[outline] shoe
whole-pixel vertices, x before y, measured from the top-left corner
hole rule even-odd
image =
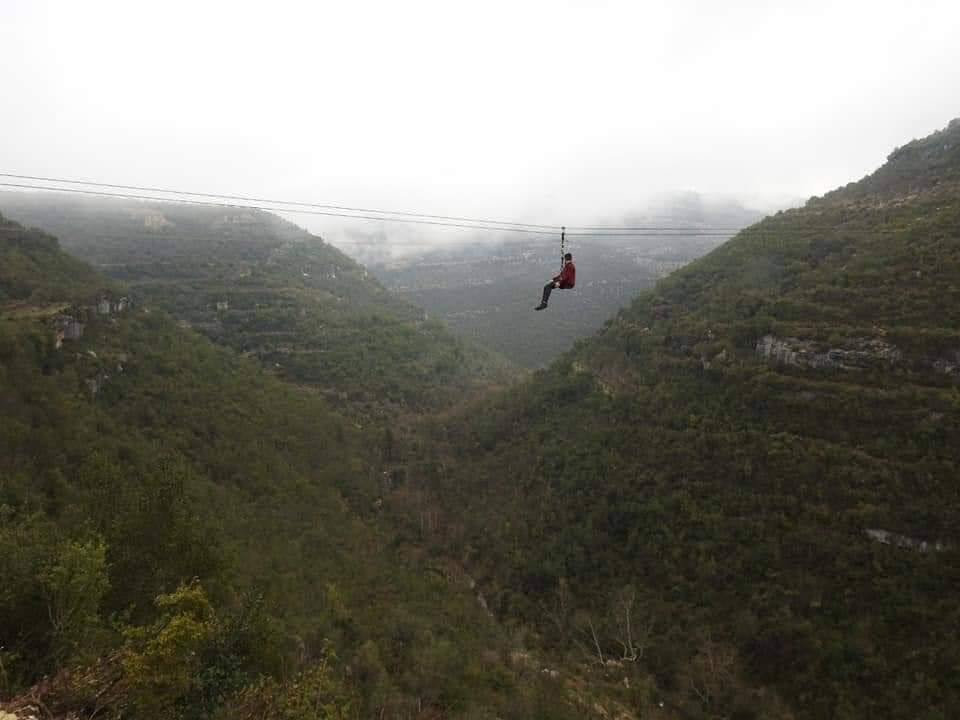
[[[534,310],[539,311],[546,309],[548,307],[547,303],[541,302],[539,305],[534,308]]]

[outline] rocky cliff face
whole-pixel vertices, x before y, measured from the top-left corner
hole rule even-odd
[[[917,551],[922,553],[929,552],[943,552],[952,548],[949,544],[937,541],[927,541],[881,529],[869,528],[864,530],[864,534],[871,540],[883,544]]]
[[[958,378],[960,378],[960,350],[953,352],[950,358],[940,358],[933,361],[932,365],[934,370],[940,373]]]
[[[854,340],[846,347],[824,348],[813,341],[793,337],[781,338],[768,334],[759,339],[756,344],[756,352],[759,357],[780,365],[804,368],[850,370],[889,369],[901,363],[903,357],[901,351],[891,344],[875,338],[862,338]]]
[[[889,371],[900,368],[923,372],[931,371],[960,380],[960,351],[955,351],[944,357],[915,357],[908,360],[900,349],[891,343],[880,339],[865,337],[852,340],[846,346],[830,347],[816,341],[794,337],[778,337],[769,333],[757,340],[755,347],[756,356],[777,366],[821,370],[837,370],[854,371],[877,370]]]

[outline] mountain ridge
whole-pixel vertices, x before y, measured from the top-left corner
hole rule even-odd
[[[143,265],[120,264],[160,307],[181,308],[180,323],[146,308],[93,323],[81,340],[57,352],[50,326],[20,312],[26,304],[63,301],[43,291],[43,263],[58,264],[48,236],[38,235],[38,259],[13,294],[14,314],[0,321],[0,379],[12,389],[0,398],[7,422],[0,443],[0,567],[16,592],[0,595],[0,625],[19,628],[14,651],[0,649],[6,694],[72,662],[83,671],[34,687],[64,715],[108,696],[112,715],[274,717],[321,697],[342,713],[405,717],[595,717],[794,718],[951,717],[960,705],[957,592],[960,587],[960,403],[957,395],[960,361],[960,182],[950,144],[960,125],[951,122],[948,135],[914,142],[867,179],[766,219],[660,282],[546,369],[503,392],[478,393],[464,409],[441,402],[401,427],[390,416],[357,414],[357,397],[338,405],[242,356],[242,341],[296,330],[300,292],[332,309],[352,302],[328,277],[318,289],[307,282],[326,269],[316,247],[247,235],[228,258],[215,237],[192,259],[172,237]],[[62,633],[45,603],[72,567],[81,570],[96,603],[80,602],[81,620]],[[262,299],[207,332],[214,336],[255,318],[254,331],[217,346],[188,328],[233,311],[243,293],[217,304],[248,270]],[[170,626],[194,630],[190,659],[162,652]],[[367,333],[419,327],[350,313],[342,319]],[[84,373],[110,369],[111,380],[91,392]],[[127,683],[120,697],[100,694],[117,672]],[[167,661],[197,670],[171,685]],[[103,290],[94,273],[77,296]],[[105,622],[109,612],[121,613],[121,631]],[[349,392],[350,375],[332,386]]]
[[[513,642],[491,621],[468,588],[433,573],[427,562],[395,552],[373,509],[360,513],[350,495],[379,484],[381,430],[358,427],[355,414],[267,373],[261,365],[205,338],[154,307],[99,302],[108,280],[59,249],[55,238],[1,219],[0,272],[19,270],[0,286],[14,301],[0,304],[0,631],[0,716],[188,718],[228,717],[249,720],[290,717],[290,708],[322,706],[334,716],[431,716],[491,712],[514,718],[529,717],[535,707],[558,707],[556,717],[573,717],[550,696],[557,682],[537,676],[526,677],[506,659]],[[83,324],[83,333],[60,338],[58,320],[68,317]],[[61,266],[74,281],[69,300],[55,290]],[[28,264],[7,262],[16,255],[31,258]]]
[[[959,657],[944,639],[960,632],[960,616],[948,601],[960,583],[957,471],[960,466],[960,407],[956,400],[960,338],[960,157],[952,149],[960,123],[892,154],[889,163],[862,181],[765,219],[643,293],[599,331],[507,397],[490,398],[456,423],[434,428],[435,441],[448,454],[452,477],[430,476],[421,489],[442,516],[435,548],[467,558],[495,613],[537,627],[547,645],[576,662],[620,655],[626,597],[635,623],[653,621],[644,660],[626,663],[628,682],[652,684],[686,712],[705,717],[913,717],[915,704],[942,718],[960,706],[960,687],[946,679]],[[875,530],[942,545],[929,554],[879,543]],[[725,669],[711,680],[696,674],[720,658]]]
[[[426,317],[423,311],[389,293],[365,268],[316,236],[271,213],[255,210],[25,193],[0,193],[0,207],[28,222],[58,233],[65,249],[101,267],[110,278],[125,285],[141,302],[163,309],[215,341],[254,358],[288,381],[320,389],[333,401],[346,396],[367,415],[382,411],[403,412],[451,402],[475,386],[502,383],[514,375],[506,360],[458,340],[439,323]]]

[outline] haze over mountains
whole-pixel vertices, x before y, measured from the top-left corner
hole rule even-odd
[[[40,226],[59,235],[63,246],[123,284],[139,303],[170,312],[186,326],[265,364],[271,371],[293,382],[310,385],[334,397],[348,394],[357,401],[421,406],[464,391],[468,385],[506,371],[505,363],[479,350],[468,351],[438,322],[429,320],[423,311],[393,296],[363,267],[321,239],[272,214],[259,211],[33,193],[0,193],[0,210],[25,223]]]
[[[666,2],[551,0],[285,2],[0,0],[0,720],[952,720],[960,716],[960,121],[960,3],[955,0],[670,0]],[[561,226],[577,266],[577,284],[534,312],[545,282],[559,270]]]
[[[525,618],[540,628],[547,646],[595,658],[597,681],[658,688],[695,717],[952,717],[960,707],[957,662],[960,514],[960,409],[956,397],[960,374],[960,119],[947,128],[895,150],[875,174],[748,228],[720,248],[669,276],[520,390],[475,407],[460,426],[436,428],[438,440],[447,444],[454,473],[423,488],[444,508],[436,548],[469,558],[495,612]],[[656,712],[642,699],[633,700],[642,712]],[[601,671],[615,657],[616,672]]]
[[[504,703],[522,716],[547,692],[538,678],[520,694],[490,688],[483,665],[502,683],[515,673],[494,656],[509,644],[463,585],[439,581],[423,562],[402,557],[370,513],[380,482],[380,451],[390,448],[382,426],[366,427],[356,420],[367,409],[361,400],[338,411],[311,389],[279,381],[252,360],[213,344],[150,305],[121,303],[123,289],[60,251],[54,238],[0,218],[0,414],[0,613],[3,708],[22,718],[43,710],[55,717],[306,717],[322,705],[327,717],[419,713],[418,709]],[[334,652],[349,656],[356,675],[350,681]],[[475,663],[465,663],[466,637],[476,638]]]
[[[269,213],[18,194],[0,194],[0,212],[61,234],[63,246],[101,267],[103,274],[61,251],[55,237],[4,218],[0,224],[0,533],[0,702],[17,716],[140,718],[762,718],[953,717],[959,709],[960,457],[960,119],[893,152],[879,171],[757,223],[646,289],[591,336],[527,379],[396,296],[335,248]]]
[[[398,258],[370,262],[370,268],[391,289],[441,319],[461,335],[498,352],[524,367],[544,367],[579,339],[593,334],[640,290],[651,287],[658,279],[719,245],[737,230],[759,219],[763,213],[746,208],[735,201],[705,198],[695,192],[671,197],[649,213],[631,215],[621,220],[624,227],[652,227],[636,237],[570,235],[566,244],[580,270],[575,290],[555,294],[548,315],[530,313],[546,282],[560,270],[559,237],[513,240],[494,244],[484,243],[407,253]]]

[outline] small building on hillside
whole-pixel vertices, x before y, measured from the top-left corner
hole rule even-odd
[[[59,329],[65,329],[72,319],[70,316],[62,314],[57,314],[52,318],[51,322],[54,328]]]
[[[84,383],[91,397],[95,397],[106,385],[110,380],[110,375],[102,370],[98,370],[95,375],[87,378]]]
[[[109,315],[111,312],[111,304],[109,298],[105,297],[101,297],[96,306],[97,310],[97,314],[104,315]]]
[[[224,299],[225,300],[220,300],[216,302],[216,311],[227,311],[229,308],[229,304],[228,300]]]
[[[67,315],[58,315],[53,318],[52,324],[54,331],[55,348],[61,350],[64,340],[68,340],[73,341],[78,340],[82,337],[84,325],[75,318]]]
[[[84,326],[84,324],[73,318],[69,318],[69,322],[65,329],[65,339],[70,340],[78,340],[82,337]]]

